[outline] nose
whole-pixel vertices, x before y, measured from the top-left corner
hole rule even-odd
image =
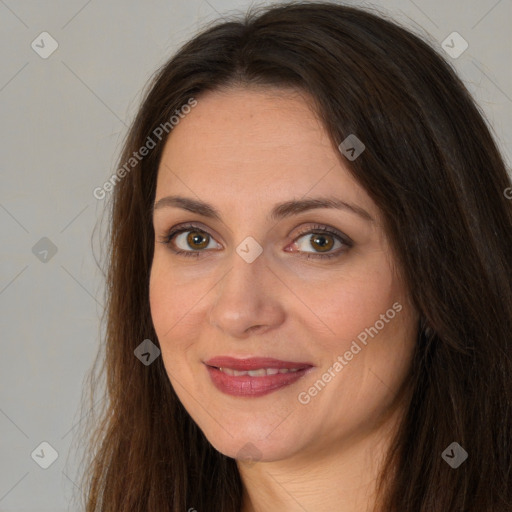
[[[276,328],[284,322],[285,314],[283,301],[284,287],[273,271],[268,266],[263,253],[255,260],[249,263],[242,259],[237,253],[233,251],[233,262],[232,266],[212,291],[214,299],[210,311],[210,324],[222,331],[224,335],[242,339],[253,333],[261,334]]]

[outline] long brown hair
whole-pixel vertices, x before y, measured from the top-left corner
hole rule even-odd
[[[450,65],[427,42],[377,13],[332,3],[294,2],[250,11],[244,18],[214,23],[182,47],[153,77],[125,143],[119,167],[125,166],[110,194],[104,342],[90,373],[90,402],[84,432],[90,435],[82,483],[87,512],[241,511],[242,484],[235,460],[215,451],[178,400],[160,357],[146,367],[133,353],[146,338],[159,345],[151,320],[148,289],[154,242],[151,216],[159,162],[166,136],[132,167],[125,164],[191,97],[200,103],[202,92],[249,85],[299,88],[309,94],[334,145],[354,133],[367,147],[362,155],[344,163],[382,211],[387,234],[414,303],[422,319],[409,379],[411,398],[382,473],[379,502],[382,512],[503,512],[512,510],[512,267],[512,203],[503,193],[512,184],[484,116]],[[467,460],[454,470],[441,455],[455,441],[469,454]],[[106,388],[97,391],[103,377]]]

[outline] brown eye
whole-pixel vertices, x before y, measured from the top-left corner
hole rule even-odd
[[[167,246],[175,253],[180,255],[198,257],[209,246],[209,243],[214,241],[210,234],[199,228],[193,225],[183,225],[173,229],[164,237],[159,241]],[[216,248],[222,248],[218,243]]]
[[[349,250],[354,246],[354,242],[348,236],[334,228],[319,224],[315,224],[307,229],[303,229],[296,237],[292,245],[285,249],[288,252],[299,252],[302,257],[317,259],[334,258],[340,258]],[[291,246],[295,250],[289,250]],[[338,246],[334,247],[337,242]],[[339,250],[332,250],[337,248]]]
[[[323,228],[320,228],[315,231],[310,231],[301,235],[295,240],[294,245],[300,253],[306,253],[306,258],[327,258],[339,256],[346,251],[346,249],[351,247],[350,243],[346,241],[339,235]],[[340,244],[336,247],[340,250],[332,250],[336,243]]]
[[[308,231],[300,233],[293,244],[302,257],[311,258],[327,258],[340,257],[349,249],[354,245],[351,239],[341,233],[333,231],[326,227],[319,225]],[[197,257],[204,253],[209,253],[209,249],[210,242],[214,244],[212,248],[219,249],[223,247],[218,244],[215,248],[215,240],[209,233],[193,225],[181,225],[171,230],[168,234],[159,241],[167,246],[176,254],[180,255]],[[338,244],[338,250],[333,251],[337,242]],[[286,248],[286,252],[293,252]],[[305,240],[299,243],[300,238]]]
[[[326,252],[330,250],[334,245],[333,236],[324,234],[316,234],[311,237],[309,241],[312,247],[319,248],[320,252]]]
[[[190,245],[188,246],[195,249],[201,249],[205,248],[208,244],[207,237],[208,239],[209,235],[200,231],[196,230],[192,230],[187,232],[190,234],[186,237],[186,243]],[[200,241],[203,240],[203,242]]]

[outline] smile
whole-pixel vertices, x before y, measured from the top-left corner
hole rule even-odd
[[[282,374],[299,371],[299,368],[289,369],[281,368],[283,369],[271,368],[263,368],[255,370],[241,371],[226,367],[222,368],[216,368],[226,374],[232,376],[241,376],[248,375],[252,377],[262,377],[267,375],[271,375]]]
[[[225,394],[240,397],[260,397],[291,385],[300,379],[314,368],[312,364],[306,362],[288,361],[280,359],[265,357],[257,357],[241,358],[229,356],[218,356],[203,362],[209,374],[211,381],[215,388]]]

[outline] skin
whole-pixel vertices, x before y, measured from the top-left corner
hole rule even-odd
[[[166,143],[158,174],[155,201],[172,194],[211,202],[222,214],[221,222],[175,207],[157,208],[154,213],[155,249],[150,281],[150,306],[169,380],[187,411],[217,451],[239,460],[253,449],[253,461],[237,461],[244,486],[243,512],[336,510],[340,512],[366,511],[375,505],[375,484],[382,458],[404,409],[397,399],[409,368],[418,328],[418,316],[395,269],[393,254],[382,226],[380,210],[346,168],[347,160],[330,140],[305,95],[286,89],[238,88],[207,93],[197,98],[199,104],[175,126]],[[214,388],[203,361],[217,355],[240,357],[259,356],[312,363],[314,369],[294,384],[261,397],[232,397]],[[342,369],[306,404],[300,403],[298,395],[312,387],[365,329],[374,325],[397,301],[403,308],[364,346]],[[267,216],[274,205],[285,200],[332,195],[366,210],[374,220],[370,222],[348,210],[317,208],[273,222]],[[175,249],[202,252],[197,258],[177,255],[162,241],[174,225],[191,221],[207,232],[200,241],[186,243],[189,231],[174,238]],[[313,258],[322,253],[321,246],[310,242],[314,224],[336,229],[353,240],[350,248],[331,235],[325,235],[332,254],[345,247],[345,251],[330,259]],[[264,250],[251,264],[244,260],[235,250],[250,235]]]

